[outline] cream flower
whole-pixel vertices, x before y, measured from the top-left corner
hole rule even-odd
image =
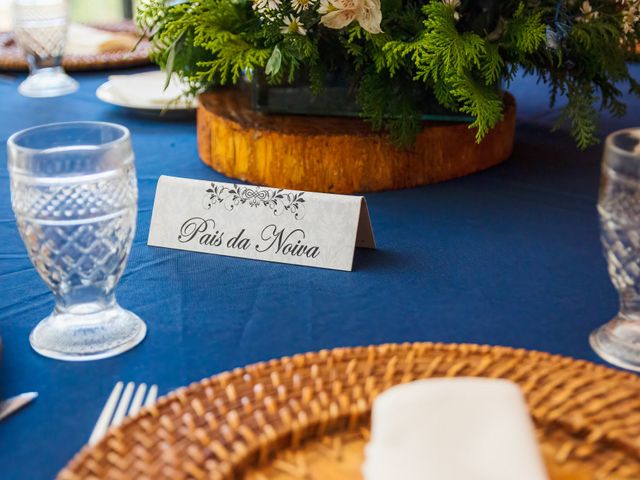
[[[616,0],[616,3],[622,5],[622,23],[624,35],[635,34],[637,25],[640,20],[640,0]],[[578,19],[584,21],[581,17]]]
[[[293,7],[296,12],[302,12],[303,10],[307,10],[309,7],[315,3],[315,0],[291,0],[292,7]]]
[[[301,22],[299,18],[293,15],[288,16],[283,19],[284,25],[279,30],[284,34],[292,33],[293,34],[306,35],[307,31],[303,24]]]
[[[623,11],[623,29],[625,34],[635,32],[635,27],[640,19],[640,2],[621,2],[626,7]]]
[[[336,29],[342,29],[356,19],[362,28],[369,32],[374,34],[382,32],[380,25],[382,18],[380,6],[380,0],[321,0],[321,4],[318,12],[322,15],[320,23],[329,28]]]
[[[582,4],[580,8],[581,16],[577,17],[577,20],[580,21],[587,22],[595,19],[599,16],[599,12],[593,10],[589,0],[585,0]]]
[[[460,0],[442,0],[445,5],[448,5],[453,7],[454,11],[454,17],[456,21],[460,19],[460,13],[456,9],[460,6],[461,2]]]

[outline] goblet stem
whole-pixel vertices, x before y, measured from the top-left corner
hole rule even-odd
[[[103,295],[97,295],[93,292],[86,293],[81,291],[79,292],[76,290],[71,294],[64,296],[56,295],[56,303],[54,312],[61,314],[86,315],[90,315],[98,313],[111,308],[117,304],[114,293]]]
[[[640,323],[640,298],[635,290],[628,289],[620,293],[620,307],[618,316],[630,319],[630,320],[639,321]]]
[[[62,62],[62,55],[46,57],[42,57],[32,54],[27,54],[27,61],[29,66],[29,70],[31,75],[36,74],[41,70],[47,68],[51,68],[60,67]]]
[[[72,78],[66,74],[59,61],[52,62],[36,60],[34,56],[29,62],[30,68],[30,75],[20,85],[18,90],[23,95],[29,97],[39,98],[60,96],[70,94],[76,91],[79,87],[78,83]]]

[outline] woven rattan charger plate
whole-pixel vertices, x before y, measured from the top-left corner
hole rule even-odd
[[[93,55],[68,55],[63,57],[62,64],[66,70],[72,71],[112,69],[146,65],[151,63],[149,58],[150,44],[147,39],[142,39],[134,51],[105,52]],[[12,32],[0,32],[0,70],[20,71],[29,69],[24,54],[16,43]],[[107,31],[137,34],[135,25],[131,20],[107,24],[92,25],[96,28]]]
[[[169,478],[277,480],[330,480],[359,479],[364,447],[367,440],[372,401],[381,392],[393,385],[429,377],[479,376],[511,379],[521,386],[527,398],[552,480],[640,480],[640,377],[589,363],[539,352],[487,346],[421,343],[417,344],[393,344],[310,353],[254,365],[221,374],[173,392],[112,431],[96,446],[83,448],[59,475],[62,480],[95,479],[150,479]]]

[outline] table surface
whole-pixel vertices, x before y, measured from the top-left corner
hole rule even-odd
[[[138,229],[126,271],[118,286],[118,300],[148,322],[148,336],[140,346],[116,358],[84,363],[56,362],[33,353],[28,342],[29,331],[53,309],[52,296],[29,262],[12,214],[4,147],[0,151],[0,332],[5,346],[0,376],[0,396],[7,397],[26,391],[39,391],[38,400],[0,424],[0,476],[4,479],[51,479],[85,443],[108,394],[117,380],[158,383],[161,393],[231,368],[266,359],[330,347],[413,341],[467,342],[496,344],[537,349],[597,361],[586,340],[591,330],[614,315],[618,303],[600,250],[596,209],[601,145],[579,152],[565,131],[548,131],[558,112],[548,109],[546,88],[531,78],[520,78],[509,87],[519,101],[519,120],[514,154],[508,162],[482,173],[446,183],[409,190],[366,195],[379,248],[374,251],[356,251],[355,270],[349,273],[147,247],[146,243],[156,183],[160,174],[226,181],[197,158],[195,124],[140,118],[98,101],[94,91],[106,78],[106,73],[79,74],[80,90],[71,96],[51,99],[28,99],[17,94],[18,81],[0,81],[0,138],[4,144],[12,132],[38,124],[74,120],[95,120],[122,123],[132,131],[140,187]],[[640,123],[639,101],[629,99],[629,113],[624,119],[603,118],[602,133]]]

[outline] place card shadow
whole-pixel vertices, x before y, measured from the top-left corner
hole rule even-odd
[[[354,255],[353,271],[399,270],[411,264],[411,259],[407,256],[397,251],[376,249],[360,248],[356,248]]]

